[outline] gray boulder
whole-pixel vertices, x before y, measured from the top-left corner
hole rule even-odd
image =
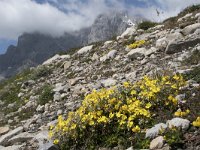
[[[49,141],[48,135],[48,131],[44,130],[45,131],[42,131],[35,136],[34,138],[37,142],[38,140],[38,147],[39,145],[38,150],[53,150],[55,149],[51,149],[49,148],[54,147],[54,145],[52,141],[50,139]]]
[[[17,128],[13,130],[12,130],[6,134],[0,137],[0,145],[4,145],[3,146],[7,144],[8,140],[14,136],[22,132],[23,131],[23,127],[19,127]]]
[[[77,53],[80,55],[87,53],[92,49],[93,45],[89,45],[91,46],[86,46],[80,49]]]
[[[54,86],[56,87],[52,90],[55,92],[64,93],[68,92],[69,86],[69,85],[61,83],[58,83]]]
[[[200,23],[195,23],[197,24],[193,24],[186,27],[181,31],[184,35],[188,35],[193,33],[198,29],[200,28]]]
[[[116,56],[117,52],[116,50],[111,50],[109,53],[100,58],[100,61],[105,61],[109,59],[112,59]]]
[[[5,146],[0,146],[0,150],[19,150],[24,146],[22,145],[11,145],[13,146],[3,147]]]
[[[144,58],[146,50],[145,48],[135,48],[137,49],[132,49],[127,55],[129,59],[137,59],[138,57],[143,58]]]
[[[111,50],[107,55],[108,58],[111,59],[112,59],[116,56],[117,52],[116,50]]]
[[[200,42],[200,38],[196,37],[197,38],[193,38],[186,40],[181,40],[173,41],[169,42],[169,43],[165,51],[166,54],[172,54],[177,53],[189,48],[190,47],[192,47],[196,45]]]
[[[15,136],[8,140],[8,143],[11,145],[15,145],[13,144],[20,142],[18,143],[26,142],[34,138],[34,135],[30,133],[26,132],[22,133],[21,133]]]

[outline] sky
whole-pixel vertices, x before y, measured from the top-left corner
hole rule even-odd
[[[61,36],[65,32],[77,30],[81,29],[81,28],[90,26],[98,15],[111,10],[126,10],[132,15],[138,14],[143,16],[153,21],[161,21],[169,17],[176,15],[187,6],[195,4],[200,3],[200,0],[0,0],[0,54],[4,53],[9,45],[12,44],[16,45],[18,36],[26,32],[27,33],[39,32],[44,34],[48,34],[57,37]],[[163,13],[159,16],[156,15],[156,9]]]

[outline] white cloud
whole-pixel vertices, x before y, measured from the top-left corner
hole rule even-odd
[[[144,8],[136,7],[132,5],[126,5],[124,0],[46,0],[44,1],[48,2],[52,2],[59,5],[59,9],[53,6],[48,3],[39,4],[32,0],[0,0],[0,21],[1,19],[0,28],[0,39],[16,39],[21,34],[25,32],[39,32],[56,36],[61,36],[65,31],[77,30],[83,27],[86,27],[92,24],[94,20],[98,15],[107,11],[111,9],[120,10],[127,9],[130,13],[135,14],[140,14],[144,16],[153,20],[162,20],[170,16],[176,15],[179,11],[185,7],[194,3],[200,3],[200,0],[154,0],[157,4],[157,6],[152,4],[152,0],[140,0],[146,2],[148,7]],[[158,17],[156,14],[156,9],[164,13]],[[64,12],[60,10],[66,10]],[[62,1],[61,5],[60,1]]]
[[[91,0],[87,3],[82,3],[77,0],[71,0],[63,6],[67,11],[69,13],[65,13],[53,6],[47,3],[39,4],[34,1],[28,0],[0,0],[0,21],[1,19],[0,28],[0,39],[15,39],[21,34],[25,32],[39,32],[56,36],[62,35],[65,31],[77,30],[83,27],[86,27],[92,24],[97,15],[109,9],[104,0]],[[116,3],[115,0],[112,1]]]

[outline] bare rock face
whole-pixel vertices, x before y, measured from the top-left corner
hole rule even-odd
[[[3,150],[18,150],[22,148],[24,146],[22,145],[11,145],[13,146],[3,147],[5,146],[0,146],[0,149]]]
[[[26,141],[30,140],[34,138],[34,134],[28,133],[29,132],[25,132],[21,133],[15,136],[10,139],[9,139],[8,143],[10,143],[10,145],[14,145],[16,143],[21,142],[19,143],[24,142],[28,142]]]
[[[115,11],[108,13],[98,16],[98,17],[95,21],[91,28],[90,32],[88,36],[88,42],[90,43],[98,41],[101,41],[108,38],[111,38],[111,34],[112,36],[116,36],[120,34],[125,31],[128,26],[128,24],[124,23],[124,19],[127,14],[124,12],[118,12]]]
[[[116,12],[111,12],[103,14],[98,16],[94,22],[90,27],[82,29],[78,31],[70,33],[65,33],[63,36],[56,38],[50,36],[37,33],[30,33],[32,34],[27,33],[22,35],[18,38],[18,42],[17,46],[10,45],[6,53],[0,56],[0,77],[0,81],[4,77],[8,77],[13,75],[22,70],[29,67],[36,66],[42,63],[50,57],[56,53],[68,50],[72,48],[76,48],[90,43],[107,40],[124,32],[129,25],[124,20],[127,14],[127,13],[123,12],[119,12],[115,11]]]
[[[182,32],[184,35],[188,35],[194,33],[196,30],[200,28],[200,23],[195,23],[197,24],[193,24],[186,27],[182,30]]]
[[[23,131],[23,127],[19,127],[17,128],[13,130],[12,130],[6,134],[0,137],[0,145],[6,145],[9,139],[18,134],[22,132]]]

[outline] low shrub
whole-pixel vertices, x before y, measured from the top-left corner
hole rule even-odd
[[[33,71],[33,72],[31,76],[32,79],[35,80],[36,80],[42,77],[45,77],[51,74],[52,73],[52,69],[46,66],[42,66]]]
[[[140,23],[139,23],[137,28],[139,29],[148,30],[150,28],[154,27],[159,23],[148,21],[144,21]]]
[[[166,129],[164,133],[163,134],[164,138],[167,143],[172,149],[176,149],[183,148],[184,146],[184,140],[183,140],[184,138],[182,129],[174,127],[172,128],[170,128]]]
[[[38,102],[40,105],[44,105],[51,100],[53,100],[53,94],[54,96],[52,89],[53,88],[49,85],[47,84],[42,87],[42,92],[40,94]]]
[[[144,138],[144,133],[147,127],[155,121],[159,111],[158,110],[162,109],[162,112],[169,111],[173,114],[177,109],[178,105],[178,101],[175,97],[179,94],[179,89],[186,84],[182,76],[178,75],[172,76],[164,76],[160,78],[145,77],[139,81],[133,84],[126,82],[121,86],[108,89],[102,89],[98,91],[94,91],[85,97],[80,108],[74,112],[70,112],[65,120],[63,116],[59,116],[57,125],[50,127],[49,136],[54,139],[54,144],[58,144],[62,150],[71,149],[97,149],[100,147],[110,147],[110,148],[118,146],[122,149],[132,146],[135,148],[148,148],[149,144],[149,140]]]
[[[194,67],[196,68],[192,68],[194,69],[189,72],[183,75],[186,80],[194,80],[198,83],[200,83],[200,67]]]
[[[196,50],[194,51],[193,51],[191,55],[189,57],[182,61],[183,66],[184,65],[188,65],[186,66],[191,65],[196,65],[200,63],[200,51]]]
[[[190,13],[192,13],[196,11],[200,10],[200,4],[196,5],[192,5],[184,9],[179,15],[184,15]]]

